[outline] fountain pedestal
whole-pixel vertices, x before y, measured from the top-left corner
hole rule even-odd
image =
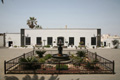
[[[69,55],[61,53],[63,52],[63,49],[61,41],[59,41],[58,46],[58,54],[53,54],[53,56],[52,56],[54,61],[66,61],[70,60]]]

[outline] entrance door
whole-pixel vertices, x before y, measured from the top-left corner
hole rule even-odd
[[[8,43],[8,47],[11,47],[13,43],[14,42],[10,41]]]
[[[104,42],[104,46],[106,46],[106,42]]]
[[[61,41],[64,46],[64,37],[58,37],[57,39],[57,43],[59,43],[60,39]]]

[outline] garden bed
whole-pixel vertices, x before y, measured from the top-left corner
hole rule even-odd
[[[80,51],[76,52],[76,55],[71,55],[71,54],[69,55],[71,60],[71,62],[67,63],[53,63],[52,59],[52,55],[50,54],[48,54],[44,56],[42,55],[47,51],[38,51],[38,52],[36,51],[38,55],[39,56],[34,56],[34,55],[32,56],[30,55],[26,57],[25,58],[25,54],[23,58],[21,55],[19,59],[15,58],[16,59],[17,59],[16,63],[15,60],[14,59],[10,60],[10,61],[5,62],[5,73],[10,74],[29,74],[27,73],[32,74],[36,73],[39,74],[114,74],[114,62],[113,62],[101,57],[94,53],[92,53],[88,51],[84,52],[85,51]],[[14,60],[15,61],[11,61],[13,60]],[[106,62],[103,62],[104,61]],[[15,65],[16,64],[18,65]],[[12,67],[9,67],[10,66]]]

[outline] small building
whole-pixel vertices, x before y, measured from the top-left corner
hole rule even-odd
[[[114,40],[118,40],[119,42],[118,48],[119,47],[120,49],[120,37],[116,35],[112,36],[108,34],[105,34],[101,36],[101,40],[102,44],[101,46],[108,48],[114,48],[114,46],[112,42]]]
[[[5,46],[7,47],[9,47],[14,46],[12,47],[16,46],[20,46],[20,33],[5,33]]]
[[[61,40],[63,44],[63,46],[70,47],[80,46],[79,45],[79,43],[82,42],[82,44],[80,44],[89,48],[95,47],[97,46],[101,46],[101,29],[93,28],[45,28],[43,29],[21,29],[21,34],[20,32],[21,37],[20,42],[21,40],[21,46],[31,46],[40,45],[44,46],[46,45],[50,45],[54,47],[57,46],[57,45],[59,42]]]

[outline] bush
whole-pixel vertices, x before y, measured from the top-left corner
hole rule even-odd
[[[64,64],[60,64],[60,68],[59,69],[59,64],[56,65],[56,70],[68,70],[68,66]]]
[[[76,57],[72,54],[71,53],[70,58],[73,58]]]
[[[98,63],[99,61],[100,60],[96,59],[92,62],[94,63]]]
[[[100,46],[103,48],[104,48],[104,46]]]
[[[20,47],[24,47],[26,48],[28,47],[23,45]]]
[[[25,66],[22,68],[29,69],[36,69],[36,66],[38,66],[34,63],[38,62],[36,58],[34,57],[29,57],[27,58],[20,58],[19,61],[20,65],[21,64]]]
[[[85,67],[88,69],[99,69],[99,67],[93,65],[96,65],[93,63],[87,62]]]
[[[47,51],[36,51],[36,52],[40,58],[44,56],[42,55]]]
[[[85,51],[77,51],[77,53],[76,53],[78,57],[85,57],[86,55]]]
[[[36,58],[34,57],[28,57],[26,58],[20,58],[19,61],[20,63],[29,62],[29,63],[38,62]]]
[[[112,42],[114,46],[115,49],[117,49],[119,45],[119,41],[117,40],[113,40]]]
[[[50,54],[48,54],[44,56],[45,61],[46,60],[51,58],[53,56]]]
[[[80,65],[83,60],[81,57],[73,57],[73,65],[77,66],[81,66]]]
[[[41,63],[45,63],[45,59],[44,58],[40,58],[39,61]]]
[[[14,47],[17,48],[16,44]]]
[[[46,45],[43,47],[50,48],[50,45]]]
[[[94,69],[94,65],[93,65],[89,62],[87,62],[85,67],[88,69]]]

